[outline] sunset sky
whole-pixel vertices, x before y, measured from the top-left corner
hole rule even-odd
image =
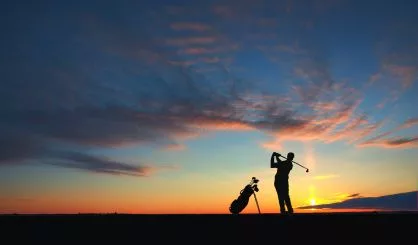
[[[309,173],[295,164],[290,176],[290,195],[294,207],[335,203],[354,198],[375,197],[418,190],[418,1],[408,1],[254,0],[192,1],[188,0],[124,1],[42,1],[7,1],[2,4],[0,19],[2,34],[0,44],[0,213],[69,213],[102,212],[171,214],[176,213],[229,213],[229,206],[253,176],[259,178],[257,198],[262,213],[279,213],[277,196],[273,185],[275,170],[270,168],[270,157],[273,150],[284,155],[290,151],[295,153],[295,161],[309,168]],[[252,197],[243,213],[258,212]],[[296,212],[314,212],[307,208]]]

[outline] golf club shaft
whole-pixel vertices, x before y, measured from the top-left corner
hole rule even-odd
[[[305,167],[298,163],[294,161],[291,161],[294,163],[298,165],[303,168],[307,169],[307,170],[309,169]],[[281,157],[282,157],[287,160],[287,158],[281,155],[278,156]]]

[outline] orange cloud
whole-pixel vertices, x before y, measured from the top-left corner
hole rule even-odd
[[[274,141],[265,142],[260,144],[262,148],[266,149],[270,151],[275,151],[282,150],[283,148],[282,144],[278,141],[276,140],[272,140]]]
[[[186,146],[184,144],[180,144],[174,143],[175,144],[170,144],[166,146],[165,146],[164,150],[169,151],[181,151],[186,149]]]
[[[220,119],[212,118],[197,117],[188,121],[189,125],[203,130],[222,130],[241,131],[254,130],[254,127],[253,127],[249,124],[239,121],[224,119],[218,118]]]
[[[336,110],[338,107],[339,106],[337,102],[315,102],[312,107],[315,111],[322,112],[326,112]]]

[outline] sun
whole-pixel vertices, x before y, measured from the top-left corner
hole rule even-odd
[[[310,205],[312,206],[316,205],[316,200],[312,198],[311,200],[310,198]]]

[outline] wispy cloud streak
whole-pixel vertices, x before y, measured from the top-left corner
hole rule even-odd
[[[376,209],[380,210],[403,211],[405,210],[410,211],[417,211],[417,191],[411,191],[413,192],[398,193],[389,195],[374,197],[359,197],[358,193],[345,200],[340,202],[325,204],[300,207],[298,208],[305,209],[316,208],[320,209],[324,208],[341,209]]]

